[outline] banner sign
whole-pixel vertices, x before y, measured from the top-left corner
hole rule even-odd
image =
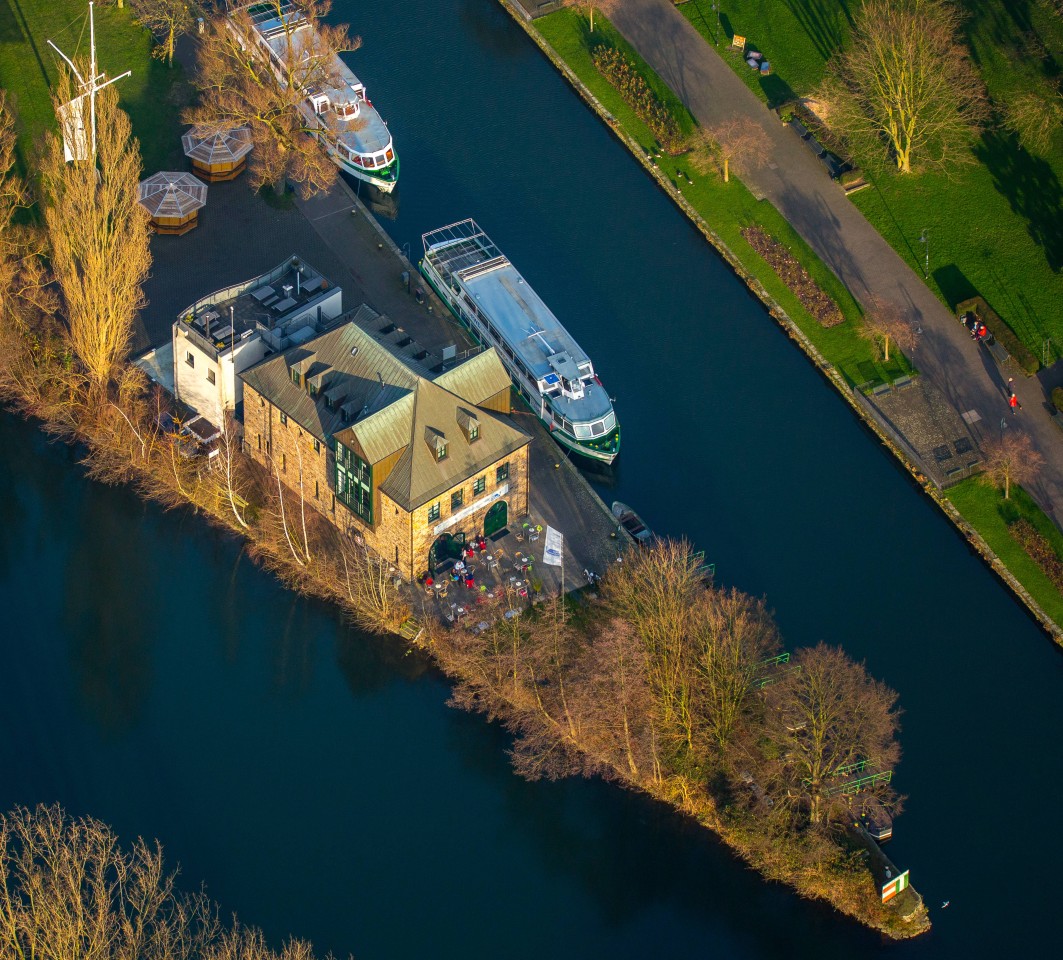
[[[548,525],[546,531],[543,561],[544,565],[563,566],[563,536],[561,532]]]
[[[509,492],[509,484],[505,483],[487,495],[472,503],[466,507],[454,513],[433,528],[433,534],[438,535],[473,514],[503,497]]]
[[[86,124],[85,107],[85,94],[57,108],[57,113],[64,144],[64,154],[66,162],[87,160],[90,154],[90,139]]]
[[[905,870],[904,872],[895,878],[886,882],[882,888],[882,902],[886,903],[909,886],[909,871]]]

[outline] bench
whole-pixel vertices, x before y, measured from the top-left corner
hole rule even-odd
[[[994,337],[989,337],[983,342],[987,349],[999,365],[1004,366],[1011,358],[1007,350]]]
[[[898,390],[911,386],[913,382],[912,376],[904,375],[893,380],[893,387]]]

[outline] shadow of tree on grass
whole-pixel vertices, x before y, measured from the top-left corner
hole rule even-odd
[[[1063,189],[1055,172],[1047,162],[1023,150],[1014,136],[991,131],[985,135],[973,152],[992,174],[995,187],[1008,201],[1013,211],[1026,220],[1029,235],[1042,249],[1051,269],[1058,272],[1063,266]]]
[[[812,41],[818,52],[825,60],[829,60],[843,44],[847,38],[853,21],[847,0],[787,0],[786,4]]]

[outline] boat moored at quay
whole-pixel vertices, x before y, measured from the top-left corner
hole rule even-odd
[[[285,84],[293,71],[302,71],[305,98],[298,106],[308,128],[323,145],[335,165],[351,176],[371,184],[388,195],[394,190],[399,178],[399,160],[386,123],[368,98],[363,84],[338,55],[325,54],[315,28],[296,3],[285,0],[261,1],[237,8],[230,14],[229,27],[242,42],[246,27],[250,26],[256,46],[262,51],[275,75]]]
[[[486,346],[494,347],[522,396],[560,444],[586,457],[611,465],[620,451],[620,430],[610,397],[596,375],[589,357],[507,258],[471,218],[423,234],[424,255],[420,267],[426,279],[459,320]]]

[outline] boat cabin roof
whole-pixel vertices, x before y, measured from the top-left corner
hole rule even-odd
[[[361,154],[377,153],[391,147],[391,137],[387,127],[379,113],[366,98],[364,86],[340,56],[336,56],[330,72],[330,83],[308,91],[308,97],[325,95],[333,105],[358,101],[359,116],[353,121],[344,121],[333,115],[327,115],[331,134],[350,149]],[[246,8],[257,33],[279,63],[285,61],[287,48],[290,42],[296,56],[313,48],[314,36],[312,26],[295,4],[285,3],[279,13],[275,3],[256,3]]]
[[[607,393],[594,379],[594,370],[590,358],[518,271],[471,219],[424,235],[426,257],[447,281],[457,285],[509,345],[534,377],[553,387],[560,377],[570,381],[584,379],[585,396],[579,400],[556,395],[551,399],[566,417],[581,421],[594,419],[607,413],[611,406]]]

